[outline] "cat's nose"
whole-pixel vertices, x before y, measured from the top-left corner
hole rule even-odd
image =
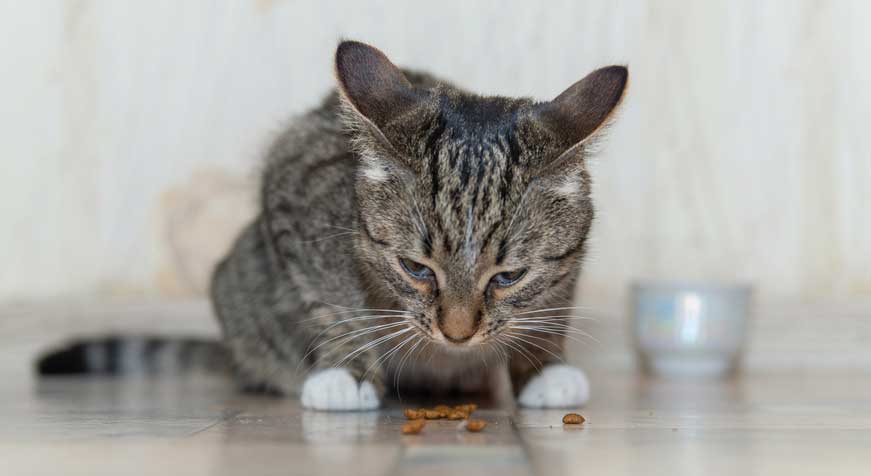
[[[443,334],[448,341],[455,343],[462,343],[468,341],[474,335],[474,331],[467,335],[459,337],[456,337],[447,332],[443,331]]]
[[[439,316],[438,325],[442,333],[447,340],[454,343],[462,343],[467,341],[472,338],[477,331],[481,320],[481,312],[477,309],[467,309],[462,307],[447,310]]]

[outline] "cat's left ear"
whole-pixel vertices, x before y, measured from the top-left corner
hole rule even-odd
[[[551,165],[562,162],[607,124],[623,98],[628,84],[628,69],[624,66],[608,66],[594,71],[571,86],[553,100],[538,105],[533,113],[536,122],[557,136],[565,150]]]
[[[393,119],[417,105],[422,98],[405,77],[400,69],[396,66],[378,49],[369,45],[354,41],[343,41],[338,46],[335,58],[335,70],[340,92],[358,115],[380,130]]]

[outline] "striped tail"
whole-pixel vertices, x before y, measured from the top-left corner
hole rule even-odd
[[[190,338],[168,338],[149,336],[109,336],[100,338],[76,340],[63,347],[46,352],[36,361],[36,370],[40,376],[87,374],[121,375],[175,374],[196,372],[205,373],[225,373],[231,370],[229,354],[220,342]]]

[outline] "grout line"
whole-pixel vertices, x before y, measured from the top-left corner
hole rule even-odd
[[[516,421],[516,409],[506,414],[513,433],[519,442],[519,445],[522,449],[527,466],[529,470],[529,474],[535,474],[533,464],[533,460],[531,448],[528,442],[521,434],[521,430]]]
[[[235,417],[243,413],[243,410],[239,410],[229,411],[225,410],[219,418],[215,421],[202,428],[189,433],[185,436],[188,438],[194,437],[222,423],[226,422]]]

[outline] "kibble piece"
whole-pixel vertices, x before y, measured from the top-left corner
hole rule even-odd
[[[450,420],[461,420],[468,419],[470,415],[466,412],[458,410],[451,410],[448,414],[447,418]]]
[[[405,409],[404,412],[405,417],[410,420],[414,420],[423,419],[425,416],[425,411],[420,409]]]
[[[430,409],[426,409],[422,411],[424,412],[424,418],[428,420],[433,420],[442,418],[442,414],[439,412],[435,410]]]
[[[417,434],[421,432],[426,424],[426,421],[418,419],[410,421],[402,425],[401,433],[408,435]]]
[[[477,410],[477,405],[473,403],[458,405],[457,405],[453,408],[456,410],[462,411],[466,413],[470,414],[476,410]]]
[[[479,432],[483,430],[487,426],[487,422],[483,420],[470,420],[466,422],[466,430],[470,432]]]
[[[575,413],[569,413],[564,416],[562,420],[564,424],[582,424],[585,422],[585,418],[579,414]]]

